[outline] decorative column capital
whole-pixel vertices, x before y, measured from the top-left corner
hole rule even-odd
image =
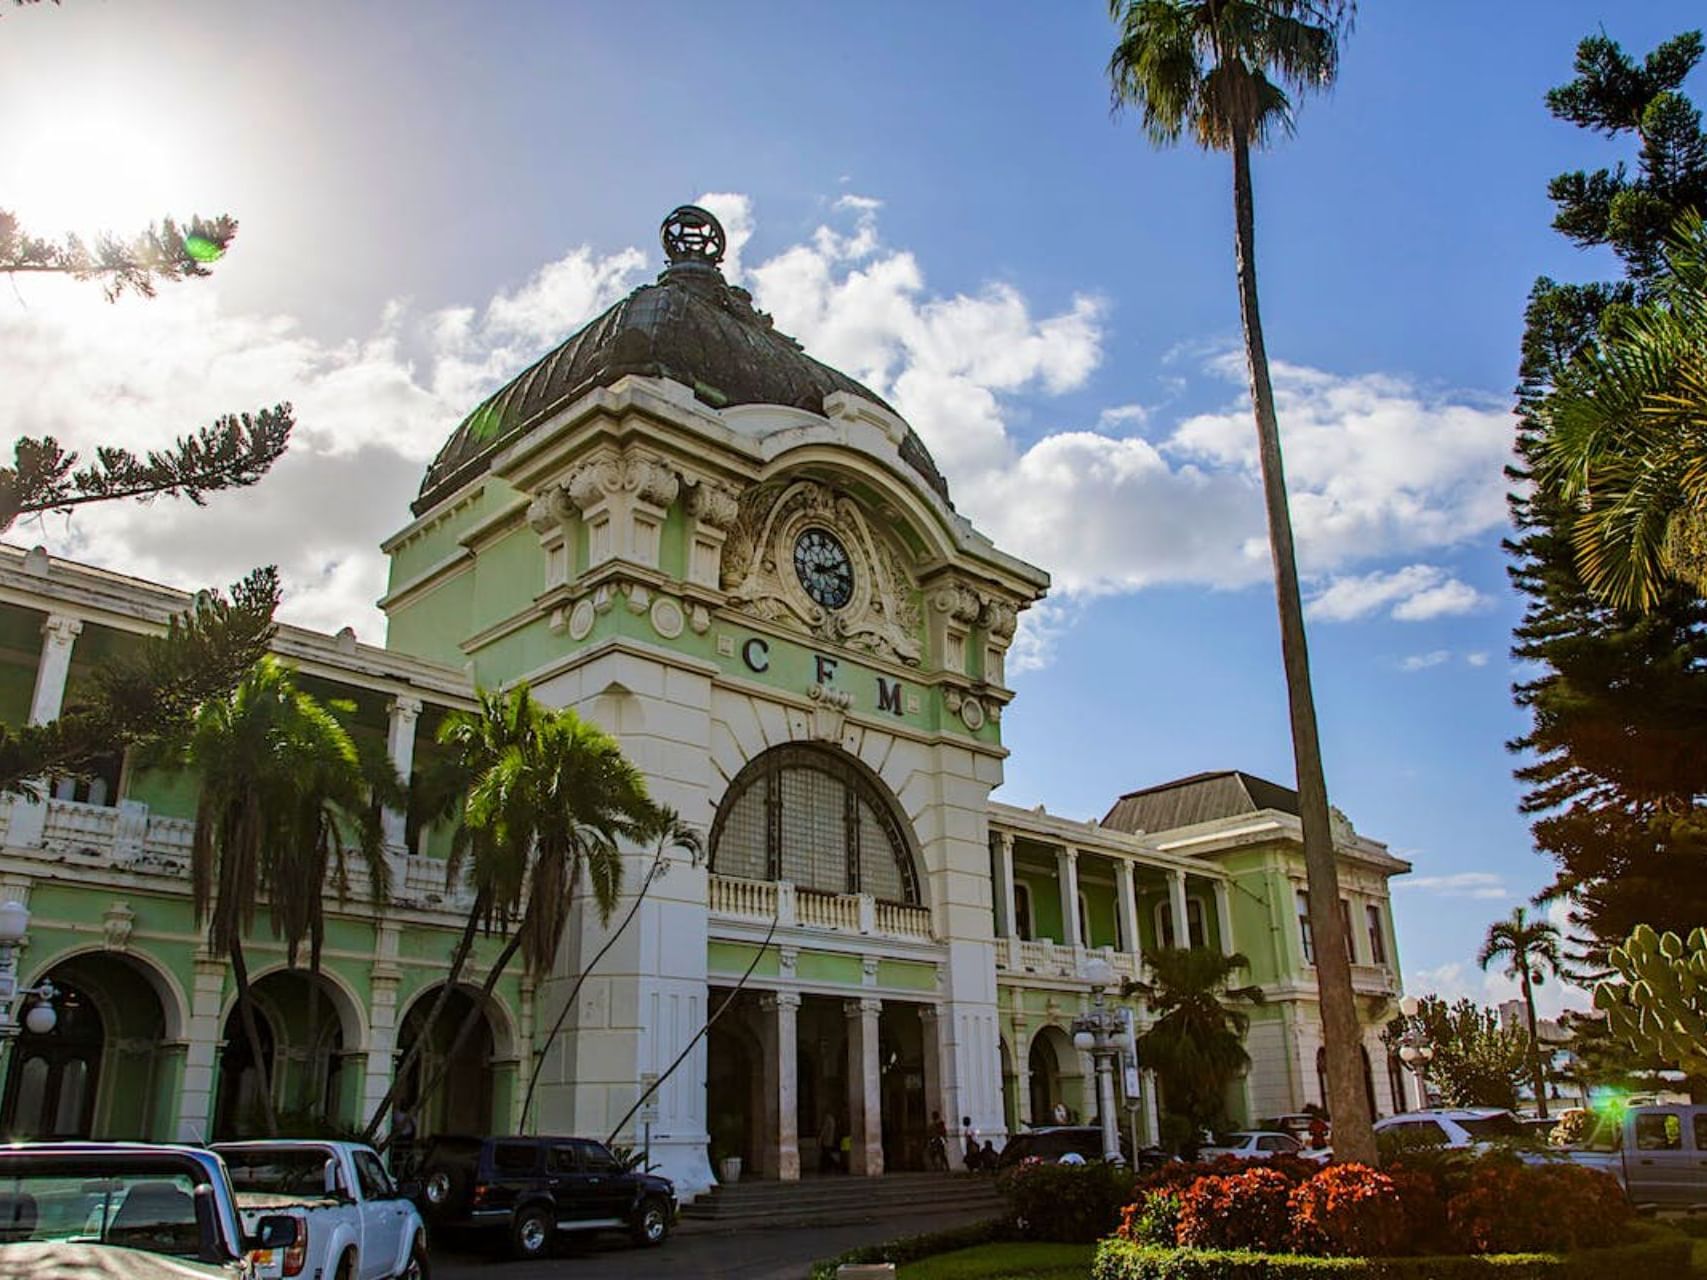
[[[792,1013],[800,1007],[801,997],[798,993],[784,991],[761,994],[760,999],[760,1006],[763,1011],[770,1013],[786,1010]]]
[[[869,998],[849,999],[844,1002],[844,1015],[851,1020],[863,1018],[867,1016],[875,1017],[881,1014],[883,1003],[881,999]]]
[[[397,695],[387,705],[388,712],[394,720],[412,721],[419,717],[423,709],[423,702],[421,698],[410,695]]]
[[[1076,847],[1069,845],[1061,846],[1059,855],[1069,863],[1075,866],[1079,855],[1079,851]]]
[[[1002,830],[995,833],[1004,855],[1011,858],[1014,850],[1015,842],[1015,835],[1010,831]]]
[[[47,643],[62,646],[70,646],[82,631],[84,624],[82,620],[68,615],[51,614],[42,623],[42,631]]]

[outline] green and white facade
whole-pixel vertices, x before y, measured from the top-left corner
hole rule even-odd
[[[312,691],[348,701],[355,732],[383,741],[402,776],[422,766],[444,714],[472,705],[474,688],[526,681],[548,705],[572,708],[612,732],[661,799],[710,835],[710,866],[672,865],[585,983],[560,1037],[544,1044],[574,981],[610,934],[579,904],[552,972],[507,974],[443,1091],[419,1106],[420,1130],[514,1131],[535,1068],[541,1083],[526,1129],[605,1136],[630,1110],[643,1087],[687,1055],[620,1136],[640,1141],[688,1193],[710,1185],[714,1159],[741,1156],[748,1172],[790,1179],[814,1168],[827,1115],[858,1173],[917,1164],[932,1111],[996,1139],[1062,1105],[1094,1114],[1090,1076],[1066,1029],[1090,996],[1079,970],[1092,953],[1137,976],[1145,951],[1180,936],[1243,953],[1270,1001],[1252,1014],[1252,1069],[1229,1102],[1243,1119],[1293,1112],[1321,1097],[1313,971],[1300,925],[1301,841],[1283,791],[1228,773],[1126,798],[1099,824],[993,802],[1004,771],[1005,658],[1019,614],[1047,589],[1045,573],[1000,551],[958,514],[917,436],[875,394],[807,357],[678,239],[665,275],[590,324],[475,411],[436,461],[410,520],[384,545],[391,564],[385,648],[283,626],[275,646]],[[0,807],[0,896],[25,900],[33,915],[19,976],[74,992],[58,1031],[14,1043],[0,1117],[11,1132],[196,1139],[244,1124],[263,1079],[280,1107],[357,1120],[376,1103],[446,971],[469,895],[444,879],[448,832],[386,818],[394,900],[377,909],[360,888],[332,902],[321,978],[288,969],[262,913],[250,957],[272,1062],[259,1072],[232,1027],[233,985],[225,964],[204,952],[192,915],[186,871],[196,780],[122,760],[103,778]],[[191,603],[181,592],[33,552],[0,547],[0,717],[48,720],[90,669]],[[1408,866],[1344,823],[1338,835],[1375,1104],[1383,1114],[1403,1106],[1376,1033],[1400,987],[1387,880]],[[1165,831],[1133,817],[1161,812],[1181,818]],[[639,884],[650,854],[634,853],[627,882]],[[498,948],[483,939],[471,982]],[[1153,1096],[1137,1112],[1153,1133]]]

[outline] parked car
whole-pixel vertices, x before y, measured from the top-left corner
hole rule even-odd
[[[251,1256],[288,1248],[296,1236],[296,1221],[285,1214],[258,1217],[253,1235],[244,1232],[226,1167],[217,1154],[198,1148],[126,1143],[48,1143],[0,1147],[0,1275],[45,1277],[94,1276],[142,1280],[189,1280],[190,1276],[245,1280],[251,1273]]]
[[[310,1139],[215,1143],[212,1148],[225,1160],[245,1227],[251,1227],[265,1214],[288,1214],[298,1226],[297,1247],[257,1258],[256,1280],[279,1280],[298,1275],[325,1280],[427,1280],[430,1271],[425,1224],[415,1204],[396,1187],[376,1152],[363,1144]]]
[[[1707,1206],[1707,1105],[1668,1104],[1629,1107],[1620,1114],[1603,1117],[1584,1144],[1564,1150],[1563,1155],[1577,1163],[1612,1174],[1624,1185],[1631,1200],[1641,1207],[1675,1208]]]
[[[1262,1159],[1281,1154],[1300,1154],[1304,1144],[1286,1132],[1258,1131],[1239,1131],[1219,1136],[1214,1143],[1198,1148],[1198,1160],[1209,1161],[1225,1155],[1241,1159]]]
[[[1402,1145],[1481,1149],[1500,1141],[1535,1143],[1536,1134],[1509,1110],[1498,1108],[1445,1108],[1403,1113],[1377,1121],[1374,1126],[1376,1135]]]
[[[439,1137],[429,1141],[420,1163],[422,1208],[434,1230],[469,1231],[506,1244],[514,1257],[537,1258],[547,1253],[556,1232],[627,1231],[638,1246],[657,1246],[667,1238],[679,1210],[672,1182],[664,1178],[625,1168],[601,1141],[565,1137]]]
[[[1099,1126],[1048,1126],[1023,1130],[1010,1137],[996,1160],[998,1172],[1029,1158],[1036,1158],[1051,1162],[1101,1161],[1104,1153],[1102,1131]],[[1156,1167],[1173,1158],[1156,1147],[1143,1147],[1136,1152],[1136,1169],[1145,1170]],[[1123,1135],[1120,1141],[1122,1157],[1129,1165],[1133,1164],[1134,1154],[1129,1140]]]

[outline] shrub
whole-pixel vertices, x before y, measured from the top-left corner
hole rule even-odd
[[[1410,1251],[1424,1254],[1453,1252],[1456,1247],[1449,1234],[1445,1200],[1434,1176],[1425,1171],[1400,1165],[1391,1167],[1383,1171],[1394,1184],[1405,1218],[1405,1240]]]
[[[1236,1174],[1201,1177],[1180,1194],[1176,1241],[1180,1245],[1212,1249],[1244,1249],[1277,1250],[1285,1247],[1290,1227],[1288,1200],[1293,1184],[1282,1172],[1258,1165]]]
[[[1063,1242],[1093,1242],[1115,1231],[1121,1222],[1123,1208],[1133,1200],[1133,1174],[1123,1167],[1095,1162],[1074,1165],[1032,1159],[1024,1160],[1000,1175],[997,1186],[1006,1198],[1013,1223],[1022,1237]]]
[[[1634,1213],[1623,1190],[1611,1176],[1564,1162],[1530,1167],[1509,1156],[1491,1155],[1479,1161],[1467,1187],[1449,1199],[1447,1206],[1448,1225],[1462,1247],[1477,1253],[1561,1250],[1616,1241],[1625,1232]]]
[[[1306,1253],[1346,1256],[1386,1256],[1402,1252],[1409,1241],[1408,1221],[1398,1188],[1390,1177],[1358,1163],[1331,1164],[1291,1190],[1289,1201],[1293,1245]]]
[[[1144,1192],[1140,1198],[1122,1211],[1121,1225],[1117,1234],[1122,1238],[1145,1244],[1170,1245],[1176,1243],[1181,1193],[1172,1189]]]

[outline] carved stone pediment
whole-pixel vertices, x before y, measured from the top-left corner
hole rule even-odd
[[[916,581],[905,559],[852,498],[829,485],[810,479],[760,485],[742,497],[738,516],[723,548],[721,580],[732,604],[822,640],[913,665],[920,663],[922,618]],[[795,548],[801,535],[812,529],[827,530],[846,548],[852,569],[852,591],[845,605],[828,609],[810,597],[794,567]]]

